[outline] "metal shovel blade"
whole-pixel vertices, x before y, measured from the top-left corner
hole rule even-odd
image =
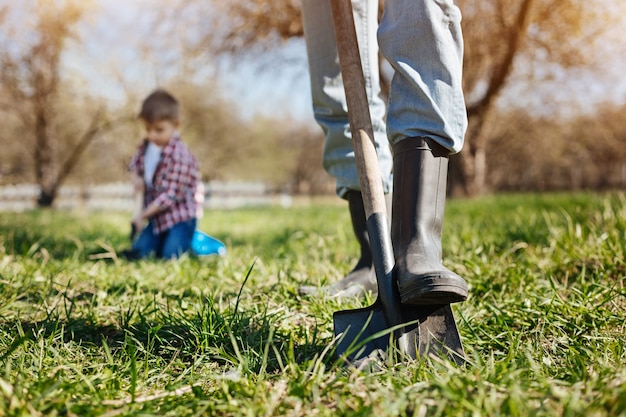
[[[390,327],[385,316],[380,298],[379,297],[373,305],[359,309],[338,311],[333,314],[334,331],[337,342],[336,353],[343,358],[352,365],[358,361],[375,355],[379,352],[386,356],[391,345],[395,344],[394,329]],[[405,329],[404,333],[406,345],[411,350],[407,353],[415,359],[416,354],[410,355],[411,352],[415,352],[419,342],[419,326],[414,322],[410,328]]]
[[[386,355],[390,352],[390,348],[394,348],[394,352],[402,354],[414,359],[419,356],[432,355],[440,357],[445,357],[459,364],[464,364],[464,353],[461,340],[450,305],[416,306],[401,306],[404,325],[391,327],[385,316],[381,302],[378,298],[373,305],[361,309],[338,311],[333,314],[335,336],[337,340],[337,353],[349,363],[353,364],[378,352],[382,352]]]

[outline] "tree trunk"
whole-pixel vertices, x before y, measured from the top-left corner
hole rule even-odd
[[[47,112],[45,108],[40,108],[36,110],[35,125],[36,144],[35,153],[35,170],[37,183],[40,187],[40,193],[37,202],[38,207],[48,208],[52,206],[57,193],[57,187],[55,179],[55,172],[52,141],[50,136],[49,127],[49,120]]]
[[[486,179],[487,175],[486,152],[487,139],[484,128],[491,113],[496,99],[503,88],[512,70],[514,59],[526,34],[529,22],[529,16],[535,0],[524,0],[520,6],[513,23],[508,29],[508,35],[503,39],[506,49],[500,60],[494,65],[485,94],[478,100],[467,108],[469,123],[464,150],[456,157],[451,159],[452,173],[449,188],[457,195],[463,195],[471,197],[483,194],[486,190]]]
[[[96,138],[101,131],[109,128],[113,123],[103,118],[103,110],[99,110],[93,117],[90,125],[76,145],[70,150],[68,158],[64,161],[59,170],[56,170],[52,163],[53,157],[46,161],[37,162],[38,180],[40,187],[40,194],[37,201],[38,207],[45,208],[52,206],[59,190],[62,184],[78,163],[81,157],[89,146]],[[44,153],[50,155],[52,154],[52,146],[49,146],[53,140],[50,134],[44,135],[40,138],[38,128],[38,134],[37,139],[38,147],[36,154]],[[44,125],[48,125],[44,116]],[[46,129],[41,129],[45,132]]]

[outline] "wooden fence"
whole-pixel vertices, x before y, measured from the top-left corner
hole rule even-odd
[[[89,186],[65,186],[61,188],[54,204],[54,208],[63,209],[109,210],[120,211],[132,211],[134,203],[131,183],[112,183]],[[276,193],[264,184],[257,182],[220,182],[214,181],[205,183],[205,208],[227,209],[247,206],[272,205],[290,206],[292,202],[291,196],[283,193]],[[39,194],[39,186],[32,184],[21,184],[0,187],[0,211],[22,211],[36,208],[36,200]]]

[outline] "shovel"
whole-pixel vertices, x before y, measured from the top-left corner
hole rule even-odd
[[[132,218],[141,213],[143,206],[143,197],[140,192],[134,191],[133,198],[133,211]],[[130,236],[131,246],[136,238],[139,231],[134,223],[131,222],[131,229]]]
[[[331,0],[333,19],[342,77],[345,91],[356,162],[367,221],[367,225],[378,288],[378,296],[373,305],[364,308],[334,312],[333,316],[335,337],[337,341],[336,355],[353,365],[373,356],[384,357],[390,353],[414,359],[420,356],[430,354],[449,358],[458,363],[464,363],[464,353],[460,337],[450,305],[432,305],[426,306],[402,305],[393,273],[394,263],[381,175],[373,139],[373,132],[354,22],[351,0]]]

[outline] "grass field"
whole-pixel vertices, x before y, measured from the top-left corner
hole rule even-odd
[[[296,291],[301,283],[331,283],[351,268],[358,247],[352,237],[347,210],[341,204],[319,203],[286,209],[268,207],[206,212],[200,228],[228,244],[227,257],[185,258],[177,262],[144,261],[132,263],[116,259],[116,252],[128,247],[129,214],[46,211],[0,214],[0,416],[82,416],[151,415],[290,416],[337,415],[386,416],[626,416],[626,197],[620,194],[578,194],[493,196],[475,200],[453,200],[448,203],[444,235],[444,264],[466,278],[472,287],[469,300],[454,307],[468,360],[465,367],[430,358],[385,365],[369,374],[344,367],[333,356],[332,312],[370,304],[374,300],[346,300],[303,298]]]

